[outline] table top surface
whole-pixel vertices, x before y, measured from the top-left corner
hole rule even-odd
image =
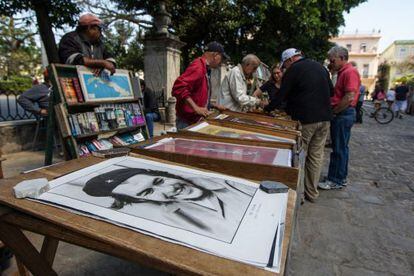
[[[69,230],[80,235],[111,245],[115,249],[120,248],[130,250],[141,256],[146,260],[150,259],[154,261],[155,266],[145,262],[147,266],[166,271],[174,270],[185,271],[190,274],[231,275],[243,274],[254,275],[276,275],[273,273],[256,267],[216,256],[183,246],[172,243],[103,221],[80,215],[58,208],[29,200],[15,198],[12,191],[13,186],[22,180],[45,177],[50,180],[94,164],[104,161],[104,159],[89,157],[64,162],[11,178],[0,180],[0,205],[9,207],[13,210],[33,217]],[[287,210],[286,214],[285,229],[282,252],[281,275],[283,273],[290,241],[296,200],[296,194],[294,190],[289,190]],[[149,157],[138,156],[142,158],[157,160]],[[173,164],[172,162],[162,161],[163,162]]]

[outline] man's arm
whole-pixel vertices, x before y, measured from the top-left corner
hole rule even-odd
[[[229,73],[229,79],[228,77],[229,83],[230,93],[233,99],[241,106],[255,106],[255,105],[260,103],[260,99],[247,95],[247,91],[246,89],[247,87],[245,81],[243,80],[242,73],[235,70],[231,70]]]
[[[353,91],[347,91],[344,96],[338,104],[333,109],[333,113],[336,114],[341,112],[347,108],[349,107],[353,100],[355,95],[355,92]]]
[[[201,116],[208,116],[209,112],[208,112],[207,108],[198,106],[191,97],[192,96],[191,91],[194,86],[201,82],[201,78],[205,78],[205,75],[199,72],[202,70],[196,62],[192,62],[187,68],[182,75],[180,75],[174,83],[172,90],[172,95],[177,98],[177,101],[182,101],[192,108],[195,113]]]

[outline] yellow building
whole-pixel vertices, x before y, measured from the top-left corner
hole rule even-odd
[[[387,62],[390,66],[389,82],[390,86],[392,85],[395,80],[405,75],[410,74],[414,74],[414,70],[408,68],[403,64],[411,60],[414,64],[414,40],[396,40],[384,50],[381,54],[380,58],[380,62]]]
[[[375,85],[377,72],[379,61],[378,44],[381,37],[380,32],[373,31],[372,33],[360,34],[356,33],[354,34],[343,34],[337,37],[331,39],[330,41],[340,46],[347,48],[349,52],[349,61],[355,62],[358,70],[361,76],[361,81],[363,85],[365,85],[370,92],[374,91]]]

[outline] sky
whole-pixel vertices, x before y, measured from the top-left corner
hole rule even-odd
[[[345,31],[345,33],[354,33],[358,28],[358,33],[372,33],[374,28],[377,32],[380,28],[382,36],[379,42],[379,51],[381,52],[395,40],[414,40],[414,0],[369,0],[350,10],[350,14],[344,12],[345,26],[340,28],[341,31]]]

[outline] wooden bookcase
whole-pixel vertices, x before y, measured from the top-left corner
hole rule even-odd
[[[53,94],[51,97],[51,107],[49,107],[49,122],[54,122],[48,124],[48,141],[50,141],[50,134],[57,130],[53,123],[56,122],[60,136],[63,150],[66,160],[74,159],[80,157],[78,145],[82,143],[96,139],[107,138],[120,134],[129,133],[141,133],[145,139],[148,139],[148,131],[146,125],[142,104],[138,98],[139,92],[134,90],[134,99],[125,99],[101,101],[93,101],[79,102],[75,103],[67,101],[66,97],[59,78],[78,78],[76,66],[57,64],[50,64],[49,69],[50,78],[53,88]],[[131,126],[127,126],[108,130],[104,130],[83,134],[74,135],[69,119],[69,115],[90,112],[94,112],[94,108],[104,105],[111,104],[126,104],[131,103],[138,104],[142,114],[143,122],[137,125]],[[45,164],[51,163],[51,146],[49,142],[46,151],[46,157]]]

